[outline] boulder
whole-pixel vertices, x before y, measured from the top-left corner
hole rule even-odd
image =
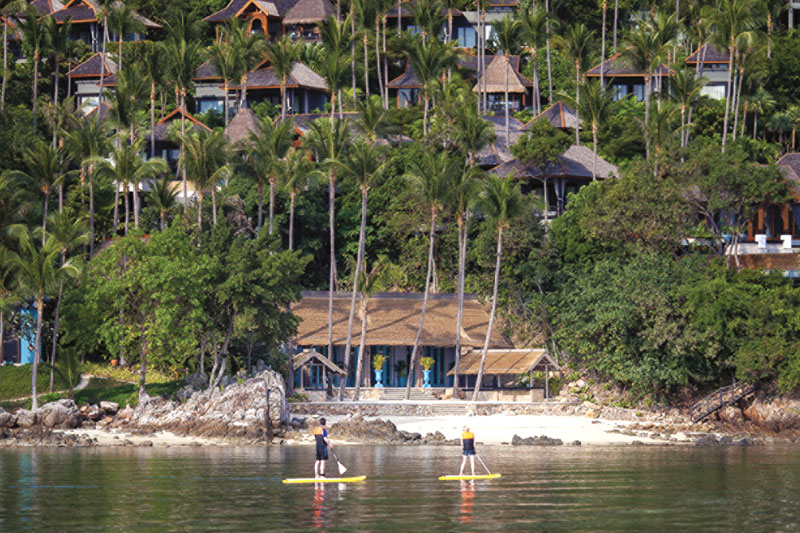
[[[187,376],[185,381],[186,385],[196,390],[201,390],[206,388],[208,384],[208,378],[205,374],[199,373],[195,373]]]
[[[0,408],[0,428],[10,428],[15,426],[17,422],[17,418],[14,414],[6,412]]]
[[[380,419],[367,421],[362,416],[358,415],[353,417],[345,419],[332,425],[330,429],[331,436],[335,438],[353,442],[368,443],[390,443],[401,442],[405,440],[394,424],[388,420],[385,421]]]
[[[706,435],[695,439],[694,443],[696,446],[700,446],[713,447],[720,446],[720,443],[714,435]]]
[[[105,416],[105,411],[96,405],[87,406],[83,405],[79,410],[83,418],[92,421],[96,421]]]
[[[105,414],[113,416],[119,411],[119,406],[117,403],[108,401],[101,401],[99,406],[105,413]]]
[[[68,399],[62,399],[46,404],[38,410],[39,416],[43,425],[48,428],[52,428],[67,429],[79,427],[81,425],[82,419],[80,412],[74,402]]]
[[[756,399],[750,406],[744,410],[744,416],[753,423],[765,429],[776,432],[800,429],[800,401],[783,398],[776,398],[769,400]]]
[[[563,441],[559,439],[553,439],[546,436],[542,436],[522,438],[515,434],[512,439],[511,444],[515,446],[525,445],[526,446],[554,446],[563,445]]]
[[[16,412],[17,420],[17,425],[21,428],[30,428],[36,425],[39,421],[38,412],[33,412],[25,409],[21,409]]]
[[[719,417],[722,422],[735,426],[739,426],[743,424],[745,420],[742,410],[735,406],[727,406],[719,411]]]

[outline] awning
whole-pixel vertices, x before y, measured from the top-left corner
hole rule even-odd
[[[498,349],[490,350],[487,353],[484,369],[484,374],[490,375],[513,374],[525,374],[538,367],[543,370],[545,365],[554,370],[560,370],[559,366],[551,357],[545,349],[512,349],[508,350]],[[459,375],[477,375],[480,368],[482,350],[473,350],[462,356],[459,366]],[[447,375],[453,375],[455,370],[451,370]]]
[[[340,367],[321,354],[313,350],[305,350],[300,353],[294,355],[293,361],[295,370],[310,362],[316,362],[326,367],[331,372],[343,375],[346,373]]]

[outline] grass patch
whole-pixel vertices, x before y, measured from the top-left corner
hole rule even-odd
[[[111,378],[92,378],[89,384],[85,389],[75,392],[75,401],[76,405],[91,404],[97,404],[102,401],[116,402],[121,408],[128,404],[135,406],[138,402],[138,384],[129,383]],[[147,383],[146,392],[151,396],[158,396],[170,398],[185,384],[184,380],[175,380],[161,383]]]
[[[81,373],[88,374],[99,377],[113,379],[124,382],[139,382],[139,369],[131,367],[125,368],[104,364],[85,362],[81,367]],[[146,373],[146,383],[166,383],[174,380],[176,378],[154,369],[148,369]]]
[[[31,395],[32,364],[22,366],[4,365],[0,367],[0,401],[18,398]],[[49,378],[50,372],[48,367],[44,365],[40,365],[38,369],[37,380],[37,392],[49,391]],[[69,387],[67,381],[56,371],[54,385],[56,390],[62,390]]]

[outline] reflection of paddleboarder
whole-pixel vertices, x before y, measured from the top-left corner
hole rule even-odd
[[[471,465],[471,474],[475,476],[475,458],[474,435],[470,430],[470,428],[465,426],[461,438],[463,456],[459,475],[463,475],[467,459],[469,457]]]
[[[320,529],[324,527],[325,495],[325,489],[326,491],[325,483],[315,483],[312,519],[312,526],[317,529]]]
[[[460,511],[462,525],[463,524],[468,524],[472,522],[472,512],[473,502],[475,495],[475,482],[471,480],[469,481],[460,481],[461,506]]]
[[[328,437],[325,418],[320,418],[318,426],[314,428],[313,432],[316,442],[316,459],[314,469],[314,474],[315,478],[325,477],[325,465],[328,458],[328,446],[333,447]]]

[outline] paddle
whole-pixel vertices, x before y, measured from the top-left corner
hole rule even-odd
[[[340,475],[343,475],[347,470],[345,466],[339,461],[333,448],[332,446],[330,449],[337,463]]]
[[[479,455],[475,455],[486,470],[490,475],[492,474],[491,472],[486,465]]]

